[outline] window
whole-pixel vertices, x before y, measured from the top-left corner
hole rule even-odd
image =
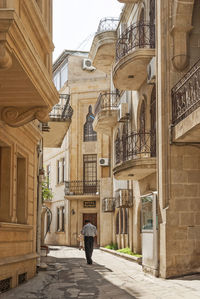
[[[47,183],[47,187],[50,188],[50,169],[51,171],[50,166],[51,165],[47,165],[46,170],[46,175]]]
[[[52,218],[51,220],[51,214],[47,209],[46,223],[46,233],[50,232],[50,227]]]
[[[17,222],[23,224],[25,224],[27,221],[26,216],[27,218],[26,207],[26,159],[22,157],[19,155],[17,158],[17,207],[16,211],[17,217]]]
[[[141,106],[140,115],[139,124],[140,130],[139,128],[140,132],[139,131],[140,135],[140,152],[142,152],[142,149],[145,144],[145,128],[146,124],[145,124],[146,108],[145,102],[143,99]]]
[[[152,90],[151,97],[150,111],[151,123],[151,136],[150,143],[151,155],[152,157],[156,157],[156,89],[155,84]]]
[[[124,213],[125,211],[125,222],[124,233],[127,234],[128,234],[128,208],[125,208]]]
[[[88,113],[86,117],[86,121],[84,125],[84,142],[89,141],[96,141],[97,139],[97,134],[93,129],[93,128],[92,124],[94,120],[94,116],[92,112],[92,107],[90,104],[88,111]]]
[[[60,184],[62,179],[62,173],[61,175],[62,166],[62,162],[59,160],[57,160],[57,184]]]
[[[11,206],[10,199],[10,193],[11,173],[11,149],[10,147],[5,145],[5,146],[0,147],[0,221],[5,222],[11,222],[10,210]]]
[[[59,72],[54,76],[53,81],[55,86],[57,90],[60,90],[60,73]]]
[[[62,164],[62,178],[61,182],[64,182],[65,180],[65,158],[62,158],[61,162]]]
[[[83,169],[84,187],[84,193],[95,193],[97,189],[97,156],[96,154],[92,154],[90,155],[83,155]]]
[[[65,223],[65,210],[63,205],[61,208],[61,231],[62,231],[66,230],[64,229]]]
[[[61,84],[60,88],[62,88],[65,83],[68,79],[68,64],[65,64],[62,68],[60,74],[61,79],[60,82],[61,80]]]
[[[119,210],[116,217],[116,234],[119,234]]]
[[[60,231],[60,210],[61,209],[57,208],[57,231]]]

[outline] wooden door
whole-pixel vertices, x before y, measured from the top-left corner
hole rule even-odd
[[[90,220],[91,224],[95,225],[98,231],[97,224],[97,213],[89,213],[91,214],[87,213],[89,214],[83,214],[83,227],[85,224],[85,220]],[[98,246],[97,245],[97,235],[94,239],[94,247]]]

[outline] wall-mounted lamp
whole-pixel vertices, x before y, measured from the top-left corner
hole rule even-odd
[[[73,208],[71,211],[72,215],[76,214],[75,213],[75,210]]]

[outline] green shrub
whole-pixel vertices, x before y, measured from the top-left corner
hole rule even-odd
[[[117,243],[110,242],[112,243],[110,244],[105,246],[105,248],[113,250],[117,250],[118,248],[118,247]]]
[[[118,252],[131,255],[138,257],[142,257],[142,255],[135,253],[132,252],[130,248],[126,247],[127,248],[119,249],[116,251]]]

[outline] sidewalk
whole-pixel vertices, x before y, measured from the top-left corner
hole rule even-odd
[[[166,280],[150,276],[143,273],[140,265],[102,251],[95,249],[93,255],[94,265],[87,265],[85,259],[85,253],[75,248],[63,247],[51,247],[52,249],[46,260],[48,267],[47,271],[41,271],[35,278],[8,292],[0,295],[0,299],[22,299],[26,298],[33,299],[37,298],[42,299],[84,298],[87,299],[127,299],[132,298],[155,299],[170,299],[183,298],[191,299],[200,298],[200,275],[193,275],[177,279]]]

